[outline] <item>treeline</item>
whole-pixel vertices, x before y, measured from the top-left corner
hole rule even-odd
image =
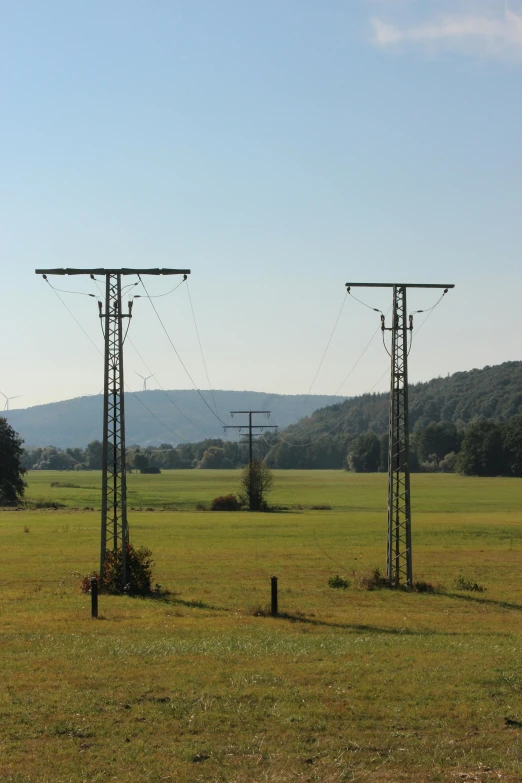
[[[522,477],[522,415],[518,415],[505,422],[490,420],[475,422],[464,430],[451,423],[429,424],[426,428],[414,431],[410,443],[410,471],[415,472],[457,472],[465,475]],[[387,471],[388,465],[388,435],[379,436],[371,431],[353,439],[349,446],[345,465],[346,469],[361,472]]]
[[[417,428],[410,436],[410,472],[458,472],[466,475],[489,476],[522,476],[522,413],[504,422],[489,420],[475,422],[465,427],[449,422],[430,423],[426,428]],[[286,434],[271,434],[255,444],[254,458],[265,460],[268,467],[278,469],[344,469],[356,472],[385,472],[388,468],[388,435],[370,431],[354,436],[345,434],[323,437],[312,443],[294,439],[287,441]],[[248,453],[244,444],[228,442],[221,439],[208,439],[198,443],[173,445],[165,443],[157,447],[130,446],[126,452],[128,468],[145,472],[157,472],[163,469],[227,469],[244,467],[248,460]],[[93,440],[85,449],[77,448],[61,450],[54,447],[26,449],[23,454],[23,465],[28,469],[51,470],[99,470],[102,466],[102,443]]]
[[[248,462],[248,454],[244,444],[230,442],[219,439],[207,439],[197,443],[186,443],[175,446],[169,443],[164,443],[159,446],[142,447],[138,445],[132,445],[126,449],[127,468],[146,472],[167,469],[188,469],[197,468],[210,469],[241,468]],[[23,449],[23,465],[26,469],[45,470],[98,470],[102,469],[103,446],[98,439],[88,444],[86,448],[68,448],[64,450],[53,446]],[[255,442],[255,458],[264,459],[269,448],[262,442]]]

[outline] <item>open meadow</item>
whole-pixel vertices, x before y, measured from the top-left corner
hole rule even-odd
[[[100,474],[88,472],[29,472],[27,499],[39,506],[57,502],[64,507],[0,511],[1,574],[0,780],[7,783],[190,782],[259,783],[371,781],[393,782],[522,780],[522,480],[465,478],[453,475],[421,474],[412,476],[414,578],[439,586],[436,593],[362,589],[359,579],[386,562],[386,476],[327,471],[276,471],[270,502],[285,509],[274,513],[216,512],[202,510],[215,496],[239,490],[239,471],[192,470],[128,476],[129,527],[132,543],[153,549],[156,580],[169,594],[157,599],[100,596],[100,620],[90,619],[90,597],[80,593],[76,573],[86,574],[98,567]],[[280,618],[263,616],[270,599],[270,576],[278,576]],[[332,589],[327,581],[338,574],[351,583],[348,589]]]

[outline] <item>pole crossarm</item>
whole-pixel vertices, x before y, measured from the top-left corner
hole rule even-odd
[[[355,283],[351,282],[344,285],[348,288],[353,287],[362,287],[407,288],[416,288],[439,289],[452,289],[456,286],[453,284],[421,284],[399,283]]]
[[[88,269],[58,268],[56,269],[36,269],[34,273],[39,274],[66,275],[82,275],[82,274],[103,276],[115,274],[124,275],[172,275],[191,274],[191,269],[171,269],[167,268],[145,269],[132,269],[128,268],[112,269],[98,268]]]
[[[403,584],[411,586],[413,582],[412,559],[409,447],[408,376],[408,332],[413,331],[413,315],[407,316],[406,294],[408,288],[423,289],[444,289],[444,295],[450,289],[454,289],[455,284],[405,283],[364,283],[350,282],[345,284],[349,294],[351,287],[364,288],[393,288],[392,317],[392,326],[386,329],[384,314],[381,314],[381,328],[383,332],[390,331],[392,340],[390,353],[391,361],[389,418],[388,489],[387,562],[387,580],[391,586],[397,587]]]

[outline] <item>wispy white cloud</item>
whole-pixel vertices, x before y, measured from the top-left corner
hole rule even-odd
[[[420,20],[413,24],[400,24],[376,18],[371,19],[373,33],[372,42],[380,48],[390,50],[411,46],[422,47],[433,51],[441,48],[450,49],[466,56],[485,57],[522,62],[522,15],[506,7],[502,14],[495,16],[473,13],[453,13]]]

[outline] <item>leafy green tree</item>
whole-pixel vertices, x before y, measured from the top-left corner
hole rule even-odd
[[[243,491],[241,497],[241,501],[248,505],[250,511],[258,511],[265,510],[267,506],[265,495],[272,488],[273,482],[273,475],[269,468],[266,466],[265,462],[255,460],[244,468],[241,479],[241,484]]]
[[[503,427],[503,444],[507,469],[510,476],[522,477],[522,416],[520,414],[511,418]]]
[[[145,453],[137,452],[134,455],[133,463],[135,468],[141,472],[145,470],[149,467],[149,460]]]
[[[438,461],[442,460],[447,453],[460,451],[462,441],[462,437],[454,423],[450,422],[441,422],[435,423],[431,422],[423,429],[417,430],[412,439],[412,444],[421,463],[430,459],[435,454]]]
[[[199,468],[206,469],[223,469],[232,467],[232,463],[226,458],[224,449],[217,446],[212,446],[205,451],[202,458],[199,463]]]
[[[458,462],[458,470],[466,475],[489,476],[504,475],[506,468],[503,445],[503,434],[501,426],[495,421],[488,420],[474,423],[470,426],[465,434]]]
[[[98,439],[88,444],[85,450],[85,468],[92,470],[102,470],[103,454],[103,445]]]
[[[4,417],[0,417],[0,503],[17,504],[24,495],[26,484],[23,478],[26,471],[22,463],[23,451],[21,439]]]
[[[381,461],[381,443],[379,437],[372,431],[360,435],[350,444],[347,459],[347,468],[356,472],[378,472]]]

